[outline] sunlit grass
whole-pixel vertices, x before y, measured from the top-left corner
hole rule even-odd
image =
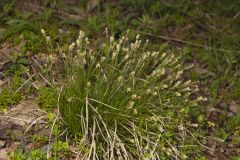
[[[184,69],[179,62],[179,58],[170,52],[147,51],[148,40],[142,43],[138,34],[132,43],[128,38],[127,34],[121,37],[117,40],[113,37],[107,37],[101,44],[92,49],[89,40],[81,30],[78,39],[70,45],[65,50],[67,78],[67,82],[64,87],[60,99],[60,110],[63,120],[71,134],[77,136],[79,146],[84,146],[85,150],[85,157],[89,159],[95,158],[100,159],[160,159],[160,157],[173,158],[185,158],[189,156],[196,156],[200,148],[194,136],[199,134],[196,132],[193,136],[190,132],[191,128],[199,126],[196,124],[192,124],[189,118],[189,113],[194,107],[198,106],[198,102],[206,99],[200,96],[194,99],[190,98],[192,94],[198,91],[198,87],[196,83],[189,80],[184,80],[182,76]]]

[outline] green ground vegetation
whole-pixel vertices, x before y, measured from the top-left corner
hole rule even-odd
[[[130,93],[123,91],[117,96],[118,100],[107,101],[111,94],[115,94],[117,83],[110,83],[120,76],[125,76],[129,71],[120,69],[123,73],[113,74],[109,68],[113,65],[105,54],[106,50],[99,47],[107,37],[113,36],[117,42],[126,31],[130,30],[128,37],[130,41],[134,41],[136,35],[140,35],[142,41],[150,40],[146,50],[156,50],[162,53],[168,51],[180,58],[179,62],[183,68],[193,64],[192,68],[184,72],[184,78],[199,82],[200,92],[194,96],[208,97],[208,101],[203,103],[198,108],[190,107],[179,116],[177,112],[171,112],[176,109],[165,110],[165,114],[176,118],[174,123],[186,122],[198,124],[200,129],[193,134],[205,145],[207,140],[202,137],[211,136],[222,139],[226,147],[231,142],[235,147],[239,142],[239,110],[230,117],[227,108],[223,108],[217,119],[212,118],[211,113],[215,113],[221,106],[235,102],[239,105],[240,89],[240,45],[240,33],[239,29],[240,19],[239,13],[240,5],[236,0],[203,1],[177,0],[173,1],[135,0],[114,1],[106,0],[102,1],[94,8],[89,8],[89,2],[85,0],[80,0],[71,5],[65,1],[43,0],[36,3],[28,3],[24,1],[8,0],[2,0],[0,4],[0,42],[17,45],[24,40],[25,44],[20,51],[19,56],[13,57],[11,65],[4,73],[4,78],[11,77],[11,82],[4,85],[0,97],[1,111],[5,111],[10,106],[16,104],[28,94],[37,95],[37,99],[44,109],[50,112],[57,106],[57,99],[59,90],[55,91],[50,85],[39,90],[25,89],[27,85],[18,90],[26,79],[24,75],[29,64],[26,57],[44,53],[48,55],[60,56],[59,52],[67,51],[70,44],[77,39],[79,30],[83,30],[91,43],[93,52],[99,52],[107,58],[103,66],[107,73],[104,72],[111,81],[107,84],[102,77],[102,72],[91,69],[94,66],[78,67],[72,69],[78,74],[87,76],[85,78],[76,77],[79,83],[68,81],[63,93],[62,106],[69,105],[75,106],[86,104],[80,100],[67,101],[69,97],[79,97],[84,98],[88,96],[100,100],[104,104],[94,103],[102,114],[111,115],[101,111],[105,104],[121,106],[121,94],[127,102]],[[179,125],[170,125],[169,133],[162,138],[162,144],[169,140],[175,145],[179,144],[178,140],[174,139],[176,129]],[[78,130],[81,134],[76,137],[84,136],[83,129],[65,118],[67,122],[69,130]],[[41,68],[41,73],[52,75],[51,71],[57,67],[48,62],[48,66]],[[117,117],[106,116],[106,122],[114,133],[116,125],[112,119]],[[67,70],[62,69],[61,77],[66,77],[73,74]],[[93,124],[97,125],[97,121],[92,117],[89,123],[91,131],[93,131]],[[228,158],[238,159],[233,147]],[[62,112],[63,117],[71,114],[72,110],[68,111],[66,106]],[[183,149],[183,155],[193,155],[191,149]],[[46,41],[46,36],[42,36],[41,29],[45,30],[51,41]],[[80,142],[79,146],[88,153],[89,148]],[[201,157],[205,156],[200,149],[196,156]],[[88,94],[88,81],[92,90]],[[102,137],[100,146],[106,145]],[[138,90],[137,94],[142,94],[145,90]],[[82,110],[82,114],[86,116],[86,108]],[[81,120],[81,110],[75,110],[80,113],[78,118]],[[101,153],[101,149],[96,148],[96,153]],[[230,142],[229,137],[236,137]],[[142,124],[147,123],[143,117]],[[190,144],[195,140],[189,138]],[[119,120],[125,117],[118,115]],[[108,28],[108,36],[104,28]],[[104,88],[96,88],[101,84]],[[144,130],[136,134],[144,134]],[[37,150],[33,155],[40,154]],[[174,104],[181,100],[174,100]],[[116,129],[122,128],[118,124]],[[111,109],[105,111],[112,113]],[[16,155],[22,156],[18,151]],[[131,112],[123,114],[134,114]],[[85,88],[80,92],[80,88]],[[130,140],[126,140],[128,145]]]

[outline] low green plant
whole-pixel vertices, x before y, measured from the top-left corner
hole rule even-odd
[[[69,150],[70,152],[69,147],[67,142],[59,141],[53,144],[53,151],[60,152],[69,152]]]
[[[41,151],[42,150],[36,149],[31,150],[27,153],[24,153],[22,149],[17,149],[17,150],[10,152],[9,156],[10,160],[47,160],[47,158],[46,154]]]
[[[22,98],[22,97],[21,93],[17,91],[20,86],[21,86],[23,79],[20,77],[14,77],[9,84],[4,85],[0,94],[0,111],[4,112],[5,110],[6,112],[7,108],[18,103]]]
[[[240,157],[239,156],[235,156],[230,159],[232,160],[240,160]]]
[[[5,89],[4,89],[0,95],[0,105],[1,111],[5,111],[6,109],[12,105],[17,104],[21,99],[21,94],[19,93],[14,93]]]
[[[62,157],[61,158],[69,156],[70,152],[71,154],[68,143],[69,142],[57,141],[53,144],[52,150],[54,157],[58,158]]]
[[[46,87],[44,87],[39,90],[37,100],[38,102],[42,107],[43,108],[46,110],[51,110],[56,107],[57,103],[57,99],[55,90],[52,88]]]
[[[31,150],[28,154],[27,160],[47,160],[47,157],[45,153],[38,149],[34,149],[36,150]]]
[[[17,149],[17,150],[10,152],[9,156],[10,160],[25,160],[26,158],[24,155],[23,150],[21,149]]]
[[[146,50],[148,41],[142,42],[137,34],[135,41],[130,42],[126,34],[117,40],[113,37],[109,37],[98,46],[96,46],[92,49],[88,38],[84,37],[84,33],[80,30],[78,39],[70,45],[66,52],[68,54],[66,62],[67,74],[68,79],[60,97],[60,110],[62,118],[68,128],[68,131],[79,138],[80,146],[86,146],[89,150],[85,153],[85,157],[96,159],[161,159],[178,158],[197,157],[201,148],[198,144],[196,139],[201,135],[199,131],[198,124],[193,124],[191,112],[199,108],[198,103],[206,99],[200,96],[194,99],[189,97],[199,90],[197,84],[188,80],[184,80],[182,76],[184,70],[179,61],[179,57],[174,56],[171,52],[150,51]],[[190,132],[194,127],[194,133]]]
[[[46,136],[35,134],[32,136],[32,141],[40,143],[48,142],[48,137]]]

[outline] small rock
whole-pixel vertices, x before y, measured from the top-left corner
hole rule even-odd
[[[219,108],[223,109],[227,109],[228,105],[226,103],[222,102],[220,104],[219,102],[219,106],[218,104]]]
[[[5,141],[1,140],[0,141],[0,147],[4,147],[6,143]]]
[[[37,80],[33,82],[32,85],[38,90],[46,86],[46,85],[45,81],[39,81]]]
[[[48,150],[49,147],[51,149],[53,145],[52,144],[52,143],[49,144],[45,145],[40,148],[40,149],[43,153],[47,154]]]
[[[8,156],[8,152],[6,148],[2,148],[4,149],[0,149],[0,160],[8,160],[9,159]]]
[[[61,34],[65,33],[64,32],[64,30],[62,29],[58,29],[58,32]]]
[[[4,82],[3,80],[0,80],[0,87],[3,86]]]
[[[2,91],[2,86],[4,85],[4,81],[0,80],[0,94]]]
[[[40,117],[43,113],[44,112],[40,112],[38,105],[32,100],[22,100],[16,107],[12,109],[8,112],[5,115],[6,118],[9,118],[8,121],[12,122],[18,125],[23,126],[28,125],[36,119],[36,117]]]
[[[235,115],[231,112],[230,111],[227,115],[229,116],[227,117],[233,117]]]
[[[236,113],[240,107],[235,101],[232,101],[229,106],[229,110],[234,113]]]
[[[90,11],[96,7],[100,4],[100,1],[98,0],[88,0],[87,7],[87,11]]]
[[[18,149],[21,145],[21,142],[13,142],[9,148],[8,147],[8,151],[14,151]]]
[[[204,68],[198,64],[196,64],[194,68],[195,72],[200,75],[201,75],[205,74],[210,76],[214,76],[214,73],[209,71],[210,70],[208,70]]]
[[[13,108],[9,111],[4,114],[0,117],[0,139],[5,140],[11,139],[14,138],[14,140],[21,140],[20,134],[21,135],[25,132],[29,132],[27,133],[31,134],[31,131],[37,132],[46,125],[44,123],[45,114],[44,112],[40,110],[37,104],[31,99],[27,99],[29,100],[24,100],[20,102],[17,106]]]

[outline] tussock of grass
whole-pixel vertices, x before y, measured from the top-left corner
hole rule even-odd
[[[194,92],[199,91],[197,85],[189,80],[183,80],[182,75],[184,70],[180,64],[177,57],[170,53],[160,53],[157,51],[151,52],[146,50],[148,41],[142,42],[137,35],[135,42],[131,43],[125,35],[116,40],[112,37],[107,37],[101,46],[97,46],[93,49],[89,49],[91,45],[81,30],[78,39],[69,46],[67,56],[67,72],[68,80],[64,88],[60,98],[60,109],[61,115],[68,128],[70,133],[77,135],[79,139],[79,145],[86,148],[85,157],[89,159],[160,159],[179,158],[196,157],[199,150],[195,137],[189,134],[191,127],[198,127],[190,123],[188,115],[191,110],[196,106],[199,101],[205,100],[202,96],[193,100],[189,98]]]

